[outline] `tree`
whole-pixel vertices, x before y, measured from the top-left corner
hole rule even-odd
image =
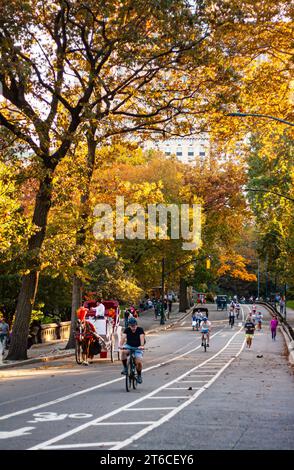
[[[78,130],[93,122],[97,124],[95,139],[100,144],[111,136],[134,132],[145,134],[150,131],[164,135],[189,133],[202,128],[203,117],[218,110],[221,102],[236,91],[236,73],[225,65],[229,55],[235,55],[235,42],[246,29],[263,30],[277,14],[277,3],[272,2],[260,12],[249,0],[244,2],[244,14],[237,1],[228,5],[219,0],[197,3],[192,7],[185,0],[119,1],[86,0],[81,4],[68,0],[57,0],[49,3],[43,0],[10,1],[4,0],[1,6],[0,39],[1,53],[0,77],[4,99],[0,113],[0,123],[30,147],[38,168],[39,185],[32,221],[38,230],[28,239],[26,273],[23,278],[18,300],[13,338],[8,359],[26,358],[26,335],[37,286],[40,267],[40,253],[44,240],[53,191],[52,186],[56,167],[68,153]],[[258,47],[249,39],[249,56],[255,54]]]
[[[191,90],[183,87],[180,93],[167,76],[169,70],[176,66],[177,58],[206,39],[199,29],[195,41],[195,17],[183,1],[138,2],[131,6],[128,1],[118,2],[86,1],[81,5],[71,1],[58,1],[49,3],[42,0],[28,0],[24,2],[2,1],[0,26],[1,54],[0,78],[4,97],[0,114],[0,123],[29,146],[39,167],[39,185],[32,222],[38,229],[28,240],[27,271],[23,278],[17,305],[13,337],[8,359],[26,359],[26,334],[37,287],[40,264],[39,254],[45,237],[48,215],[52,201],[52,183],[55,169],[68,153],[78,128],[89,119],[96,119],[99,124],[97,139],[101,141],[110,135],[149,128],[158,129],[183,112],[187,100],[191,95]],[[155,80],[162,79],[162,87],[159,91],[155,86]]]

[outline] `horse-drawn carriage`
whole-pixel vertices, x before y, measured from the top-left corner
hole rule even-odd
[[[120,318],[120,311],[118,302],[114,300],[109,300],[101,302],[105,308],[105,312],[103,317],[96,317],[95,314],[96,300],[89,300],[84,303],[84,307],[87,311],[85,317],[85,321],[78,321],[77,331],[75,336],[76,344],[76,360],[78,364],[82,363],[87,364],[89,359],[93,359],[93,356],[100,353],[100,358],[107,358],[108,352],[110,355],[111,362],[114,362],[116,353],[117,353],[117,359],[120,360],[119,345],[119,341],[121,333]]]
[[[217,307],[217,311],[220,310],[227,310],[227,304],[228,300],[226,295],[217,295],[216,302]]]

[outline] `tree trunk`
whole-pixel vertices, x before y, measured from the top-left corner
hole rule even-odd
[[[184,312],[186,311],[188,307],[187,290],[187,284],[185,279],[184,278],[180,278],[180,293],[179,306],[179,310],[180,312]]]
[[[44,240],[47,223],[47,219],[51,204],[52,192],[52,173],[50,172],[45,176],[44,180],[40,182],[40,186],[37,194],[33,218],[33,223],[40,229],[28,240],[27,265],[29,273],[24,275],[22,279],[22,283],[19,294],[16,309],[15,320],[12,333],[11,345],[9,349],[8,360],[20,360],[27,359],[27,341],[32,309],[34,303],[38,285],[39,271],[40,262],[39,261],[39,254]]]
[[[82,282],[80,278],[74,274],[73,278],[72,291],[72,310],[71,321],[70,334],[68,342],[65,349],[70,349],[75,347],[75,342],[74,335],[76,324],[76,312],[79,307],[80,307],[82,300]]]
[[[86,236],[86,228],[88,224],[89,216],[89,208],[90,186],[95,164],[95,155],[97,144],[94,137],[95,131],[95,127],[92,126],[87,133],[87,167],[86,169],[87,177],[84,194],[81,197],[81,207],[79,217],[82,223],[76,237],[76,246],[77,248],[85,244]],[[75,347],[74,335],[76,323],[76,312],[82,301],[82,289],[83,285],[82,280],[77,276],[75,274],[73,278],[72,295],[71,324],[70,334],[68,342],[65,349],[70,349]],[[77,262],[77,266],[82,267],[84,262],[80,258]]]

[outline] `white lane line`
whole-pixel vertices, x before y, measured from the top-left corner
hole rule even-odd
[[[154,399],[186,399],[188,395],[184,396],[159,396],[153,397],[147,398],[151,400]]]
[[[110,450],[119,450],[131,444],[145,435],[152,430],[158,427],[164,423],[168,421],[182,410],[192,403],[206,390],[213,384],[224,371],[236,358],[232,358],[209,382],[195,393],[190,399],[183,403],[178,407],[160,419],[156,422],[144,429],[140,431],[131,437],[109,449]],[[244,340],[240,349],[238,355],[242,352],[245,344]]]
[[[221,354],[226,348],[235,338],[240,332],[236,332],[225,346],[217,353],[213,356],[202,363],[189,370],[180,376],[167,383],[163,385],[146,395],[130,403],[99,417],[92,420],[44,442],[38,444],[30,448],[29,450],[35,450],[42,449],[51,448],[51,444],[57,442],[75,434],[91,426],[95,423],[104,421],[110,417],[118,414],[123,411],[136,411],[140,410],[143,411],[150,410],[150,408],[133,408],[133,406],[140,403],[150,397],[155,395],[172,384],[179,383],[180,380],[188,376],[192,372],[198,369],[205,364]],[[174,411],[175,407],[167,408],[164,409],[173,409]],[[228,364],[234,360],[233,357]],[[165,408],[153,408],[156,409],[163,409]]]
[[[188,386],[184,387],[168,387],[165,389],[161,391],[172,390],[185,390],[189,391],[190,390],[186,387]],[[197,387],[193,387],[193,390],[197,389],[195,388]]]
[[[111,380],[77,392],[67,395],[45,403],[21,410],[1,416],[0,417],[0,421],[16,416],[34,411],[40,409],[63,402],[84,394],[107,386],[126,379],[123,377],[119,377],[119,378]],[[177,360],[197,350],[201,347],[199,344],[198,346],[188,351],[168,360],[164,362],[159,363],[145,369],[144,368],[144,373],[151,370],[158,368]],[[221,333],[222,329],[211,336],[211,338]]]
[[[178,383],[202,383],[207,382],[207,380],[182,380]]]
[[[133,422],[127,421],[129,422],[104,422],[94,423],[93,426],[105,426],[130,425],[137,425],[148,424],[152,424],[156,421],[139,421]]]
[[[137,408],[130,408],[121,410],[118,412],[125,411],[141,411],[158,410],[172,410],[176,408],[174,407],[141,407]]]
[[[119,441],[112,441],[108,442],[104,442],[90,443],[74,444],[70,444],[62,446],[60,445],[52,446],[49,448],[54,449],[58,449],[65,448],[63,449],[77,448],[96,447],[103,447],[117,444]]]
[[[201,378],[202,377],[207,377],[215,375],[210,373],[206,373],[200,374],[200,373],[196,375],[190,375],[189,377],[193,378],[197,377]]]

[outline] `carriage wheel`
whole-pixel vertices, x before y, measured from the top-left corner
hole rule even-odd
[[[82,362],[82,346],[80,341],[76,339],[75,344],[75,356],[77,364],[81,364]]]

